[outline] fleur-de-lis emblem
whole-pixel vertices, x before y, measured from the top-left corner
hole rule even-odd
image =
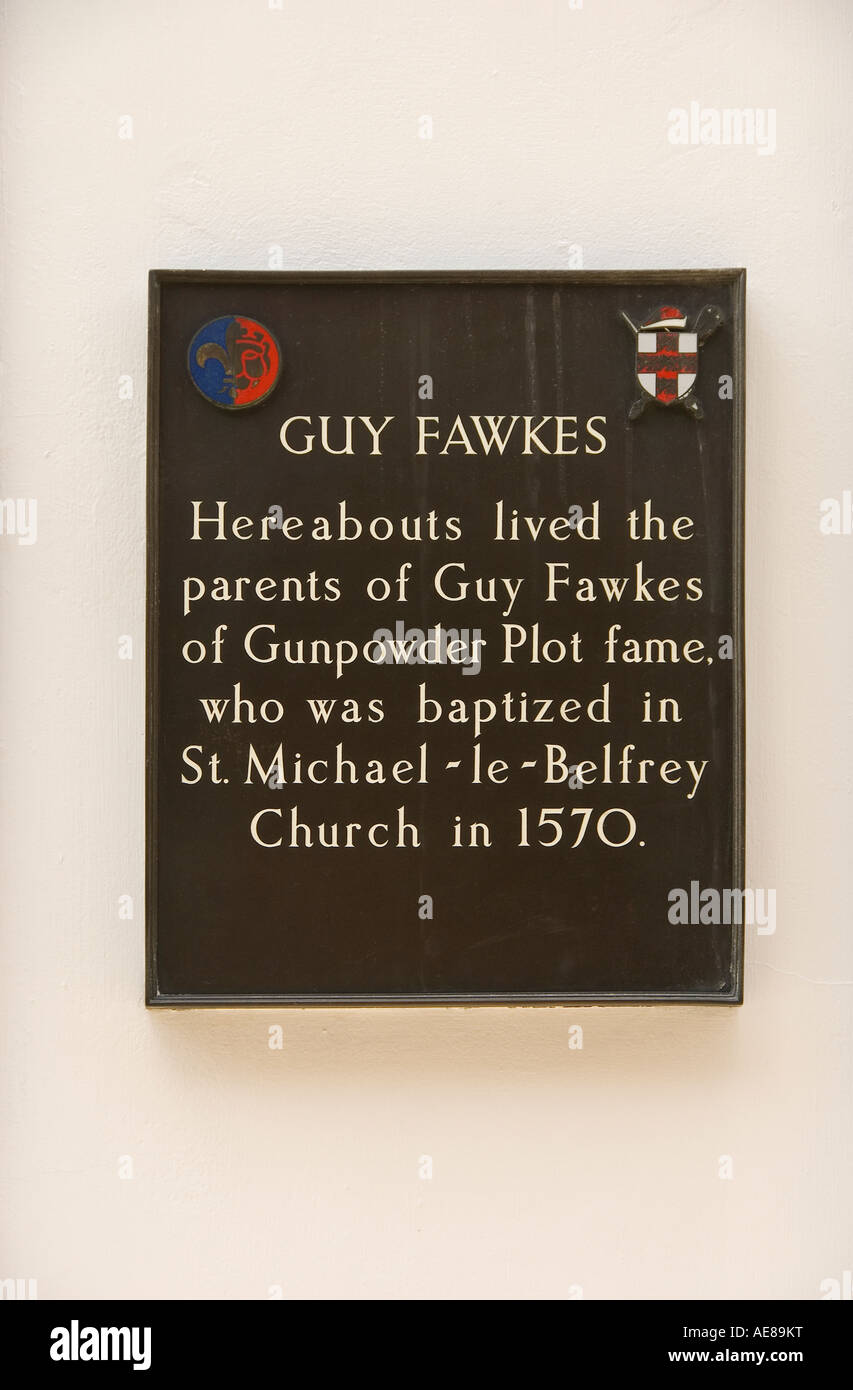
[[[266,397],[276,384],[280,368],[280,353],[274,337],[262,324],[243,316],[228,316],[211,322],[197,332],[190,347],[189,364],[191,379],[204,396],[213,403],[228,409],[236,409],[255,404]],[[222,371],[211,370],[212,363],[218,364]]]

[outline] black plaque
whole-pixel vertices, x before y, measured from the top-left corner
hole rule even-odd
[[[150,287],[147,849],[147,1003],[154,1005],[357,1003],[738,1003],[742,1000],[743,774],[743,381],[745,271],[683,272],[268,274],[152,271]]]

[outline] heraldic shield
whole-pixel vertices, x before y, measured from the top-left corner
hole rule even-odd
[[[665,407],[679,402],[697,419],[703,416],[702,407],[692,392],[698,375],[699,347],[722,323],[722,314],[716,306],[705,306],[696,319],[692,331],[688,331],[686,315],[677,306],[665,305],[646,322],[636,326],[623,312],[624,317],[636,338],[636,376],[642,392],[629,411],[629,420],[637,419],[651,400]]]
[[[641,326],[637,336],[637,378],[643,390],[663,405],[668,405],[686,395],[696,381],[698,369],[698,333],[684,331],[687,320],[671,307],[664,307],[658,320]]]

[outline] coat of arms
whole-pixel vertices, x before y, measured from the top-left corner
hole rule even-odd
[[[206,324],[196,332],[189,347],[188,366],[191,379],[203,396],[212,403],[228,410],[239,410],[259,403],[267,397],[274,387],[280,374],[281,356],[277,342],[268,328],[251,318],[241,315],[225,315]]]
[[[623,317],[636,337],[636,376],[643,394],[636,399],[630,408],[628,418],[633,421],[641,416],[647,405],[654,401],[663,406],[682,405],[697,419],[702,419],[704,412],[694,393],[699,364],[699,347],[722,323],[723,315],[716,306],[705,306],[698,315],[692,329],[688,331],[686,315],[676,306],[665,305],[645,323],[636,326],[623,312]]]

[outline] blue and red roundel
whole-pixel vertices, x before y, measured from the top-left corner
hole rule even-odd
[[[253,319],[244,316],[228,315],[212,320],[197,331],[190,344],[188,356],[189,373],[193,382],[202,395],[215,405],[231,410],[242,409],[259,403],[267,397],[276,385],[281,370],[281,355],[277,342],[269,330]]]

